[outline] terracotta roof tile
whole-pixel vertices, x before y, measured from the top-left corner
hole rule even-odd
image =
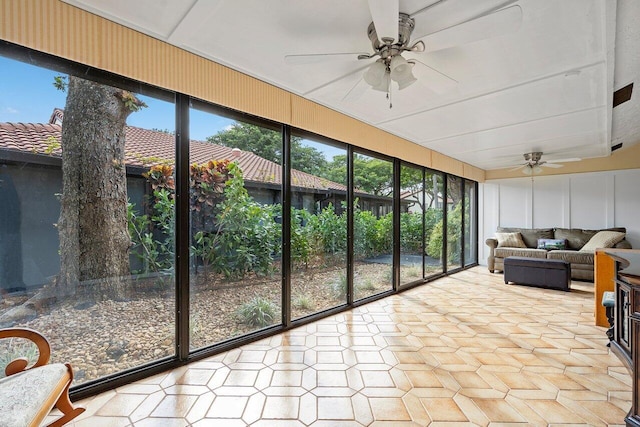
[[[61,124],[46,124],[0,123],[0,149],[61,157]],[[175,142],[174,135],[166,132],[143,129],[138,127],[127,126],[126,131],[125,156],[127,165],[147,168],[155,164],[174,161]],[[237,161],[244,174],[244,180],[263,183],[281,184],[282,169],[280,165],[249,152],[241,152]],[[190,163],[201,164],[213,159],[235,159],[233,149],[208,142],[191,140],[190,145]],[[292,186],[309,189],[346,191],[347,186],[296,170],[292,170]]]

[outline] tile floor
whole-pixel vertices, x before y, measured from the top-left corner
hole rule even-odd
[[[501,275],[492,275],[483,267],[478,267],[397,295],[139,382],[78,402],[88,410],[72,424],[78,427],[125,426],[339,426],[484,426],[547,425],[622,426],[631,401],[630,376],[617,358],[607,350],[604,328],[593,326],[593,284],[573,281],[571,293],[504,284]]]

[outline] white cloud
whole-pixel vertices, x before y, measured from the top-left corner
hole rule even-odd
[[[20,111],[11,107],[6,107],[2,109],[2,112],[8,114],[18,114],[19,112]]]
[[[224,126],[224,131],[228,131],[232,130],[235,126],[235,123],[228,125],[225,127]]]

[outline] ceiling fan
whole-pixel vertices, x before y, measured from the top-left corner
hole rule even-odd
[[[367,29],[367,35],[371,42],[373,53],[360,52],[295,54],[285,56],[285,62],[289,64],[305,64],[334,59],[375,60],[371,65],[367,66],[362,77],[342,99],[356,100],[368,89],[385,92],[390,100],[392,87],[402,90],[420,80],[428,86],[431,80],[435,84],[429,87],[439,86],[436,90],[455,85],[457,81],[419,60],[416,56],[423,53],[429,53],[444,49],[509,33],[518,30],[522,20],[522,12],[520,6],[508,6],[517,0],[458,0],[459,6],[464,6],[462,16],[458,16],[458,22],[449,20],[442,29],[438,26],[442,19],[435,19],[437,8],[448,0],[439,0],[424,7],[413,13],[400,13],[400,0],[367,0],[372,20]],[[421,35],[411,42],[411,36],[416,26],[416,21],[424,23],[426,28],[419,29]],[[362,72],[362,68],[338,78],[343,78],[357,72]],[[404,53],[412,56],[408,59],[402,57]]]
[[[530,153],[526,153],[522,156],[524,156],[525,163],[522,164],[510,170],[510,171],[514,171],[522,169],[522,172],[526,175],[533,175],[541,173],[543,167],[554,168],[558,168],[563,167],[563,165],[555,162],[565,162],[578,161],[582,159],[576,158],[559,159],[554,162],[549,162],[541,160],[543,152],[532,152]]]

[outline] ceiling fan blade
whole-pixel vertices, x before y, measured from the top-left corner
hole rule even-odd
[[[417,40],[425,36],[478,18],[507,7],[520,0],[439,0],[419,9],[408,13],[414,19],[416,32],[413,35],[413,39]]]
[[[560,168],[564,166],[565,165],[554,163],[550,163],[546,162],[543,164],[538,165],[542,167],[556,168]]]
[[[398,39],[399,31],[399,0],[368,0],[369,7],[371,15],[379,40],[386,38],[392,39],[392,42]]]
[[[557,163],[563,163],[579,161],[583,160],[580,158],[577,158],[573,157],[575,158],[571,158],[555,159],[548,162]]]
[[[442,30],[423,37],[415,41],[422,41],[426,44],[425,52],[433,52],[473,42],[487,39],[515,32],[520,28],[522,21],[522,10],[520,6],[515,5],[480,17]]]
[[[430,66],[416,59],[410,59],[417,64],[413,69],[414,75],[422,85],[437,93],[443,93],[448,91],[457,85],[458,81]]]
[[[286,55],[284,58],[285,63],[292,65],[314,64],[326,61],[353,61],[357,60],[359,55],[368,55],[370,54],[359,52],[352,52],[348,53],[325,53],[303,54],[296,54]]]
[[[522,164],[524,165],[521,165],[511,169],[509,169],[509,173],[510,172],[516,171],[528,166],[527,164]]]

